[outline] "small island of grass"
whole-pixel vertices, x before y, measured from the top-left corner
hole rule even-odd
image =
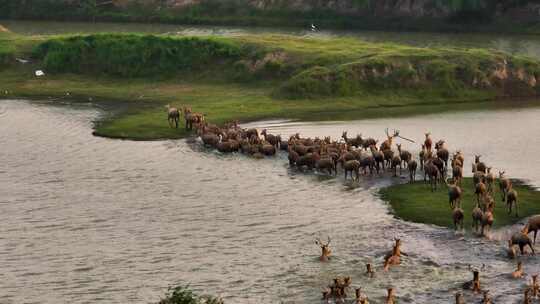
[[[446,227],[453,228],[452,213],[449,206],[447,188],[445,185],[439,186],[436,192],[431,192],[429,184],[422,181],[412,183],[393,185],[380,190],[381,197],[385,200],[390,203],[396,216],[404,220],[418,223],[431,224]],[[494,214],[495,216],[494,228],[501,227],[517,223],[522,219],[536,214],[540,214],[540,192],[522,183],[515,181],[514,186],[518,193],[519,218],[515,214],[509,215],[506,209],[506,205],[501,200],[501,195],[496,184],[493,196],[496,202]],[[461,202],[461,207],[465,213],[464,226],[466,230],[471,230],[472,219],[471,214],[476,202],[476,197],[474,193],[472,178],[464,178],[462,183],[463,195]]]

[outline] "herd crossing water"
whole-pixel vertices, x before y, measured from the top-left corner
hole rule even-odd
[[[305,175],[288,168],[285,154],[261,160],[250,159],[238,154],[226,155],[204,149],[189,141],[133,142],[92,137],[92,123],[103,113],[91,105],[54,105],[47,103],[5,100],[0,103],[0,141],[2,145],[0,171],[0,204],[2,211],[0,258],[0,303],[52,303],[65,302],[148,303],[158,300],[168,285],[188,282],[195,290],[221,296],[229,303],[320,303],[320,289],[337,276],[348,276],[377,302],[383,298],[389,285],[394,286],[400,303],[448,303],[464,281],[470,280],[469,264],[487,266],[482,273],[483,284],[489,287],[496,303],[511,303],[520,299],[524,281],[509,280],[508,276],[516,267],[506,259],[504,250],[510,229],[494,230],[492,241],[456,234],[448,229],[405,222],[393,217],[389,206],[377,197],[377,189],[392,182],[391,178],[363,178],[357,183],[315,174]],[[511,176],[523,179],[536,187],[540,186],[540,165],[529,157],[540,153],[540,138],[526,135],[540,132],[537,120],[540,110],[536,108],[511,109],[349,122],[305,123],[272,121],[249,124],[242,127],[266,128],[272,133],[288,136],[300,130],[303,137],[328,135],[338,139],[344,129],[382,139],[384,127],[397,128],[417,141],[422,139],[424,130],[429,129],[435,138],[445,138],[450,147],[465,151],[467,169],[475,152],[496,168],[504,168]],[[394,237],[400,237],[409,256],[402,261],[402,266],[368,280],[364,277],[365,263],[373,263],[378,271]],[[315,238],[325,239],[329,234],[332,238],[333,261],[322,265],[318,260],[320,250],[314,243]],[[540,262],[537,257],[524,257],[529,274],[540,272]],[[402,142],[415,155],[418,151],[413,144]]]

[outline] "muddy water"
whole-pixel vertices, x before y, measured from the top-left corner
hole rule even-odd
[[[91,135],[92,122],[102,114],[92,106],[53,106],[48,104],[0,100],[0,266],[0,303],[147,303],[158,300],[169,284],[188,283],[196,290],[222,296],[229,303],[319,303],[319,289],[337,275],[351,275],[356,286],[361,284],[374,302],[380,301],[387,286],[395,286],[401,303],[449,303],[461,282],[471,278],[466,266],[487,264],[482,283],[492,290],[496,303],[512,303],[518,300],[524,281],[511,281],[505,276],[514,266],[502,256],[502,243],[458,235],[438,227],[407,223],[394,218],[387,205],[375,195],[378,187],[389,183],[389,178],[366,178],[357,186],[336,178],[300,174],[287,168],[284,157],[255,161],[239,155],[224,156],[184,141],[136,142],[98,138]],[[538,136],[522,136],[538,134],[540,109],[526,110],[477,112],[343,123],[301,124],[263,122],[258,124],[285,135],[300,130],[305,135],[339,135],[343,129],[381,138],[384,127],[400,127],[402,134],[419,140],[424,130],[430,129],[435,138],[444,137],[452,148],[462,148],[468,158],[474,152],[483,154],[486,162],[497,168],[502,167],[512,176],[526,179],[540,187],[540,163],[529,160],[540,153]],[[368,281],[363,275],[364,263],[371,262],[379,266],[394,236],[402,237],[407,254],[401,267]],[[313,237],[331,235],[335,259],[323,265],[317,261],[318,250]],[[526,258],[530,274],[540,270],[538,258]],[[501,239],[504,232],[494,233],[494,239]],[[404,143],[411,151],[415,147]]]

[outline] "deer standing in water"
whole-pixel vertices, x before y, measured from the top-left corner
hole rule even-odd
[[[321,255],[319,259],[322,262],[328,262],[330,259],[331,254],[331,250],[329,246],[331,241],[330,237],[328,237],[327,243],[323,243],[319,238],[317,238],[315,243],[321,248]]]
[[[512,272],[511,276],[516,279],[518,278],[522,278],[524,276],[524,272],[522,263],[520,260],[517,264],[517,268],[516,270]]]
[[[373,278],[375,275],[375,271],[374,271],[371,263],[367,263],[366,266],[366,275],[371,278]]]
[[[480,279],[479,275],[480,271],[477,269],[473,269],[470,265],[469,268],[472,271],[473,275],[473,280],[466,282],[463,285],[463,289],[469,289],[473,291],[473,293],[479,293],[481,292]]]
[[[388,128],[386,128],[385,131],[387,138],[381,145],[380,148],[381,151],[387,150],[391,150],[393,142],[393,139],[399,135],[399,131],[395,130],[393,135],[390,135],[388,132]]]
[[[388,271],[390,267],[391,266],[400,265],[401,261],[400,259],[401,255],[402,254],[407,255],[401,252],[401,240],[397,238],[395,238],[395,244],[391,252],[385,256],[384,271]]]

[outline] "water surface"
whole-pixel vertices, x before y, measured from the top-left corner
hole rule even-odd
[[[482,277],[484,286],[492,290],[496,303],[511,303],[520,299],[524,281],[510,281],[507,275],[515,265],[505,260],[502,249],[505,231],[494,232],[494,242],[457,234],[442,228],[404,222],[393,217],[388,206],[376,196],[376,189],[391,182],[389,178],[365,178],[358,185],[335,178],[301,174],[287,168],[285,156],[257,161],[238,155],[226,155],[204,150],[187,141],[135,142],[92,137],[92,123],[103,114],[93,106],[56,106],[46,103],[4,100],[0,104],[0,257],[0,303],[149,303],[158,300],[168,285],[189,282],[195,290],[225,297],[226,303],[319,303],[319,290],[337,275],[351,275],[355,286],[362,285],[374,302],[379,302],[388,286],[395,286],[401,303],[449,303],[462,282],[469,279],[468,265],[488,265]],[[382,138],[384,127],[399,128],[403,135],[420,140],[424,131],[430,130],[435,138],[445,138],[452,149],[463,149],[467,157],[466,169],[473,153],[483,154],[486,162],[497,169],[504,168],[510,176],[524,179],[540,187],[540,164],[532,160],[540,151],[538,135],[540,108],[433,115],[406,118],[327,123],[258,123],[284,135],[299,131],[306,136],[340,135],[342,130]],[[402,266],[368,281],[363,275],[365,262],[375,263],[379,272],[383,254],[390,249],[394,236],[402,237],[407,254]],[[331,235],[335,259],[326,265],[317,261],[319,250],[314,243],[314,237]],[[540,271],[538,259],[526,257],[527,274]],[[417,150],[415,145],[404,143],[406,149]]]

